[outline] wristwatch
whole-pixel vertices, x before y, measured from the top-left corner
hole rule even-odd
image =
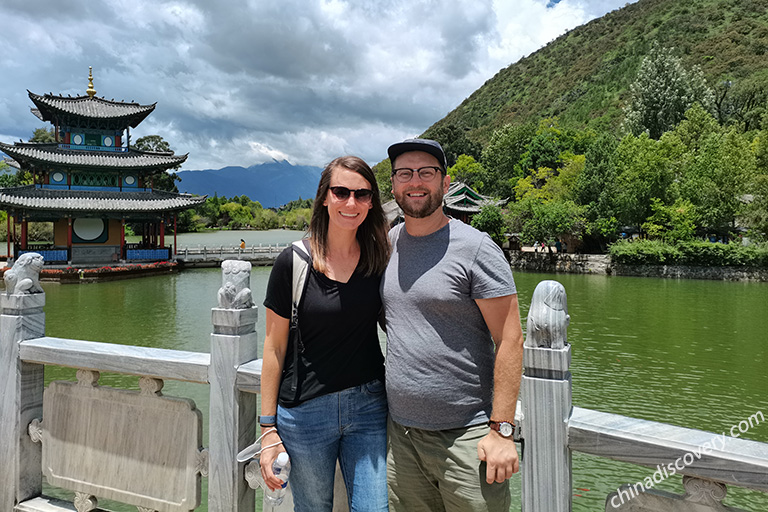
[[[506,438],[512,437],[515,427],[514,423],[505,421],[496,422],[492,420],[487,423],[491,429],[496,431],[502,436]]]

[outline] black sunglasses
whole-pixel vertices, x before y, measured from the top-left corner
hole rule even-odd
[[[352,190],[346,187],[340,186],[334,186],[329,188],[337,200],[345,201],[349,198],[350,194],[353,194],[356,201],[366,203],[370,203],[374,192],[370,189],[360,189]]]

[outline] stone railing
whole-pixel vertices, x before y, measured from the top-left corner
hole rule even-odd
[[[252,245],[242,249],[238,246],[226,246],[222,245],[216,246],[183,246],[178,248],[175,258],[180,264],[187,266],[206,266],[217,265],[223,261],[233,259],[248,261],[255,265],[271,265],[277,257],[289,244],[278,244],[260,245]]]
[[[212,309],[213,329],[210,354],[45,337],[45,297],[34,269],[42,266],[42,258],[29,255],[6,283],[9,288],[0,297],[0,376],[0,446],[5,462],[0,472],[0,510],[23,512],[89,511],[98,509],[97,499],[108,499],[136,506],[138,511],[193,511],[201,502],[201,478],[208,477],[208,510],[212,512],[254,511],[256,493],[244,477],[254,469],[236,461],[238,452],[253,442],[257,435],[257,394],[260,390],[261,360],[257,359],[256,308],[252,303],[249,285],[250,263],[230,260],[222,265],[223,284],[218,293],[220,307]],[[206,384],[210,391],[208,447],[204,448],[202,436],[203,415],[189,399],[163,396],[161,392],[166,379]],[[99,386],[99,374],[106,371],[138,376],[140,392]],[[78,368],[77,382],[54,381],[44,388],[44,365]],[[43,475],[51,485],[75,492],[74,504],[42,496]],[[290,497],[278,510],[292,509]]]
[[[5,282],[8,288],[0,298],[0,445],[5,462],[0,470],[0,510],[20,512],[96,511],[99,497],[134,505],[141,512],[194,510],[201,502],[201,478],[208,478],[207,506],[210,512],[254,511],[259,470],[256,462],[238,463],[236,455],[256,439],[257,395],[260,391],[261,360],[257,358],[256,307],[251,303],[249,262],[224,261],[218,308],[213,308],[210,354],[45,337],[45,297],[37,277],[43,258],[28,255]],[[606,498],[606,510],[643,511],[694,510],[699,512],[733,510],[722,506],[727,484],[768,492],[768,444],[729,437],[720,444],[711,442],[720,435],[574,407],[571,400],[570,346],[567,342],[568,317],[565,290],[558,282],[544,280],[535,290],[529,313],[517,437],[524,442],[522,465],[522,511],[527,512],[568,512],[572,507],[571,452],[576,451],[651,467],[673,468],[682,476],[686,494],[678,496],[638,487],[640,483],[623,487]],[[210,394],[208,447],[202,439],[203,414],[189,398],[164,396],[161,391],[166,379],[208,384]],[[137,375],[139,392],[99,386],[100,371]],[[56,381],[44,386],[45,364],[77,368],[77,382]],[[75,492],[74,504],[42,496],[42,477],[51,484]],[[345,510],[344,494],[337,489],[335,510]],[[290,497],[276,510],[291,510]]]
[[[736,511],[723,505],[728,484],[768,493],[768,444],[697,430],[690,429],[572,406],[570,365],[571,353],[566,334],[569,320],[564,287],[556,281],[541,281],[534,292],[529,312],[524,355],[525,372],[521,387],[521,436],[524,441],[522,473],[522,511],[527,512],[567,512],[572,510],[571,455],[573,451],[649,467],[649,480],[625,485],[606,497],[605,511],[697,511]],[[652,489],[660,480],[681,477],[685,491],[683,496]],[[765,422],[765,418],[756,417],[754,422]]]

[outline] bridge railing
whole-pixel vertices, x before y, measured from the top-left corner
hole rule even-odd
[[[724,433],[713,433],[576,407],[572,405],[570,364],[571,353],[566,334],[569,320],[565,290],[557,281],[542,281],[535,289],[529,312],[524,355],[524,374],[521,389],[520,435],[524,442],[522,473],[522,511],[527,512],[569,512],[572,508],[572,486],[571,455],[574,451],[653,468],[647,479],[622,486],[606,497],[605,511],[660,511],[679,510],[714,511],[737,510],[723,506],[728,484],[768,493],[768,444],[737,438],[752,425],[766,421],[762,410]],[[654,490],[655,485],[663,480],[682,477],[685,494],[678,495]]]
[[[257,395],[260,391],[261,362],[256,331],[257,309],[250,302],[248,262],[230,261],[223,266],[223,285],[219,292],[219,307],[213,309],[210,354],[75,340],[45,336],[45,293],[13,293],[0,295],[0,446],[6,462],[0,469],[0,510],[22,512],[95,511],[98,497],[135,505],[141,512],[194,510],[200,500],[201,478],[208,478],[208,511],[254,511],[257,463],[237,463],[237,454],[256,439]],[[522,511],[527,512],[567,512],[572,508],[571,453],[575,451],[647,466],[669,477],[684,475],[685,495],[676,496],[637,484],[626,486],[606,497],[606,510],[675,510],[732,510],[721,505],[728,484],[768,492],[768,444],[574,407],[571,400],[570,349],[566,335],[568,319],[565,291],[557,281],[543,281],[536,289],[529,310],[518,437],[524,441],[522,464]],[[210,394],[208,447],[202,445],[202,414],[191,400],[162,395],[163,382],[168,379],[206,384]],[[140,391],[117,390],[98,385],[100,371],[138,375]],[[77,382],[54,382],[44,387],[45,364],[77,368]],[[74,505],[41,496],[43,475],[52,484],[75,492]],[[290,510],[290,497],[279,509]],[[339,499],[337,511],[346,507]]]
[[[261,360],[257,358],[258,342],[256,330],[257,308],[251,304],[249,284],[250,263],[230,261],[223,265],[223,285],[219,292],[219,308],[213,308],[210,354],[58,338],[45,335],[45,293],[14,293],[0,295],[0,386],[0,446],[6,462],[0,470],[0,510],[21,512],[96,511],[99,498],[135,505],[140,512],[194,510],[201,500],[201,478],[208,477],[208,511],[254,511],[257,465],[236,462],[237,453],[257,439],[257,395],[260,391]],[[161,394],[165,379],[207,384],[210,390],[208,447],[202,447],[202,414],[191,400]],[[121,390],[98,385],[100,372],[111,372],[139,376],[139,391]],[[77,368],[77,382],[57,381],[44,386],[44,365]],[[42,496],[43,476],[51,485],[75,492],[74,504]],[[275,511],[292,509],[291,496]]]
[[[212,246],[208,245],[195,245],[181,246],[177,249],[175,257],[177,260],[190,263],[201,262],[219,262],[231,259],[250,261],[258,263],[263,262],[273,262],[276,257],[291,244],[272,244],[266,245],[258,244],[244,247],[221,245]]]

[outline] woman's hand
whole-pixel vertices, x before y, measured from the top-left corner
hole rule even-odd
[[[282,486],[284,482],[275,476],[272,471],[273,462],[275,461],[279,453],[286,451],[282,443],[270,448],[262,449],[260,456],[261,473],[265,483],[270,490],[276,490]],[[276,443],[280,443],[281,439],[276,430],[274,430],[263,437],[261,441],[262,447],[271,445]]]

